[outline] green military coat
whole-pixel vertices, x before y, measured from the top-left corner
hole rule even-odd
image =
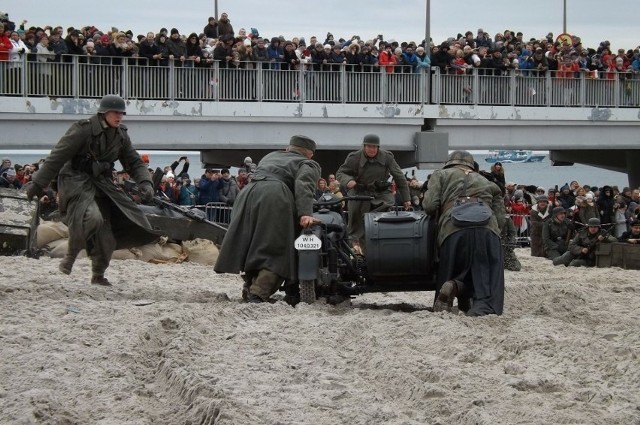
[[[448,168],[437,170],[431,175],[423,203],[424,211],[430,215],[439,214],[438,225],[438,244],[441,245],[447,237],[462,229],[454,225],[451,219],[451,205],[455,200],[463,195],[463,185],[466,172],[470,172],[470,176],[466,195],[479,198],[492,209],[493,215],[486,227],[499,236],[501,235],[500,229],[503,227],[506,213],[502,193],[497,185],[478,174],[463,166],[453,166]]]
[[[53,149],[33,178],[34,182],[42,187],[46,186],[58,175],[59,208],[65,222],[70,228],[70,238],[82,238],[81,226],[86,209],[96,197],[108,197],[124,219],[111,224],[116,242],[116,249],[131,247],[149,243],[159,236],[153,232],[147,219],[134,202],[119,188],[113,183],[110,171],[96,177],[86,169],[78,169],[78,161],[88,157],[104,163],[113,163],[119,160],[123,167],[138,184],[144,181],[151,182],[147,168],[132,145],[125,126],[117,128],[107,128],[99,114],[87,119],[81,120],[73,124]],[[69,242],[81,247],[85,241],[75,240]]]
[[[319,164],[296,152],[279,151],[270,153],[261,160],[251,182],[241,190],[233,206],[231,223],[222,245],[214,270],[221,273],[255,272],[266,269],[286,279],[297,279],[294,242],[299,232],[299,217],[312,215],[315,190],[321,174]]]
[[[336,174],[336,178],[342,186],[346,187],[347,183],[351,180],[355,180],[359,186],[351,190],[349,195],[365,195],[374,197],[373,204],[385,203],[389,206],[395,205],[395,199],[393,193],[387,189],[380,191],[373,190],[371,186],[375,181],[387,181],[390,175],[393,177],[403,202],[410,201],[410,195],[407,180],[398,164],[395,160],[393,154],[389,151],[379,149],[378,154],[373,158],[369,158],[364,154],[364,150],[360,149],[349,154],[343,164],[338,170]]]

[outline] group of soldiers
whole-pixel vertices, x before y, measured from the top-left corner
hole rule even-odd
[[[62,217],[69,227],[70,240],[68,253],[60,264],[60,271],[68,275],[80,250],[86,249],[92,261],[92,284],[110,286],[105,274],[113,249],[147,242],[159,236],[131,199],[113,184],[111,172],[114,162],[118,160],[137,184],[142,201],[150,201],[155,193],[146,166],[132,145],[122,121],[127,109],[121,97],[111,95],[102,98],[96,116],[75,123],[55,147],[27,189],[28,198],[40,198],[53,178],[57,176]],[[437,245],[440,255],[434,309],[448,311],[457,297],[459,309],[471,316],[502,313],[504,297],[504,267],[520,268],[512,248],[515,230],[507,219],[502,188],[480,172],[471,154],[465,151],[453,151],[442,169],[431,174],[422,204],[426,213],[438,217]],[[294,241],[299,231],[319,223],[312,214],[317,182],[320,178],[320,165],[313,159],[316,149],[316,142],[306,136],[293,136],[286,149],[268,154],[258,164],[251,182],[237,196],[231,221],[214,270],[218,272],[241,273],[244,279],[243,299],[255,303],[268,301],[284,281],[296,281]],[[350,195],[370,196],[372,201],[349,203],[348,232],[355,248],[362,247],[364,240],[364,214],[371,211],[386,211],[397,203],[388,181],[393,176],[401,204],[406,209],[412,208],[408,182],[392,153],[381,148],[379,135],[364,135],[361,149],[349,154],[335,176]],[[556,264],[590,266],[595,264],[595,245],[617,240],[601,227],[599,219],[591,218],[583,229],[572,238],[573,226],[562,207],[556,207],[548,214],[548,204],[543,206],[547,217],[538,228],[545,255]],[[491,219],[468,227],[459,225],[452,217],[452,205],[463,196],[469,196],[491,209]],[[640,223],[634,223],[628,239],[640,241]]]
[[[548,199],[544,194],[537,198],[537,202],[531,212],[531,256],[546,257],[556,265],[587,267],[592,267],[596,265],[596,252],[598,244],[625,241],[637,243],[634,235],[640,235],[640,221],[634,220],[630,225],[630,230],[618,238],[611,234],[615,223],[602,224],[599,218],[591,217],[584,224],[567,218],[567,212],[563,206],[550,207]]]

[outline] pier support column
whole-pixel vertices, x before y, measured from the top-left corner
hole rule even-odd
[[[640,187],[640,150],[628,150],[626,153],[626,166],[629,184],[629,187],[634,188]]]

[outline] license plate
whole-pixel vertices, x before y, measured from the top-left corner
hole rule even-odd
[[[296,250],[319,250],[322,246],[322,241],[315,235],[306,235],[302,234],[294,241],[294,246]]]

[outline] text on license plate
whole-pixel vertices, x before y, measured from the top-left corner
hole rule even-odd
[[[319,250],[322,245],[322,241],[315,235],[306,235],[302,234],[294,241],[294,246],[296,250]]]

